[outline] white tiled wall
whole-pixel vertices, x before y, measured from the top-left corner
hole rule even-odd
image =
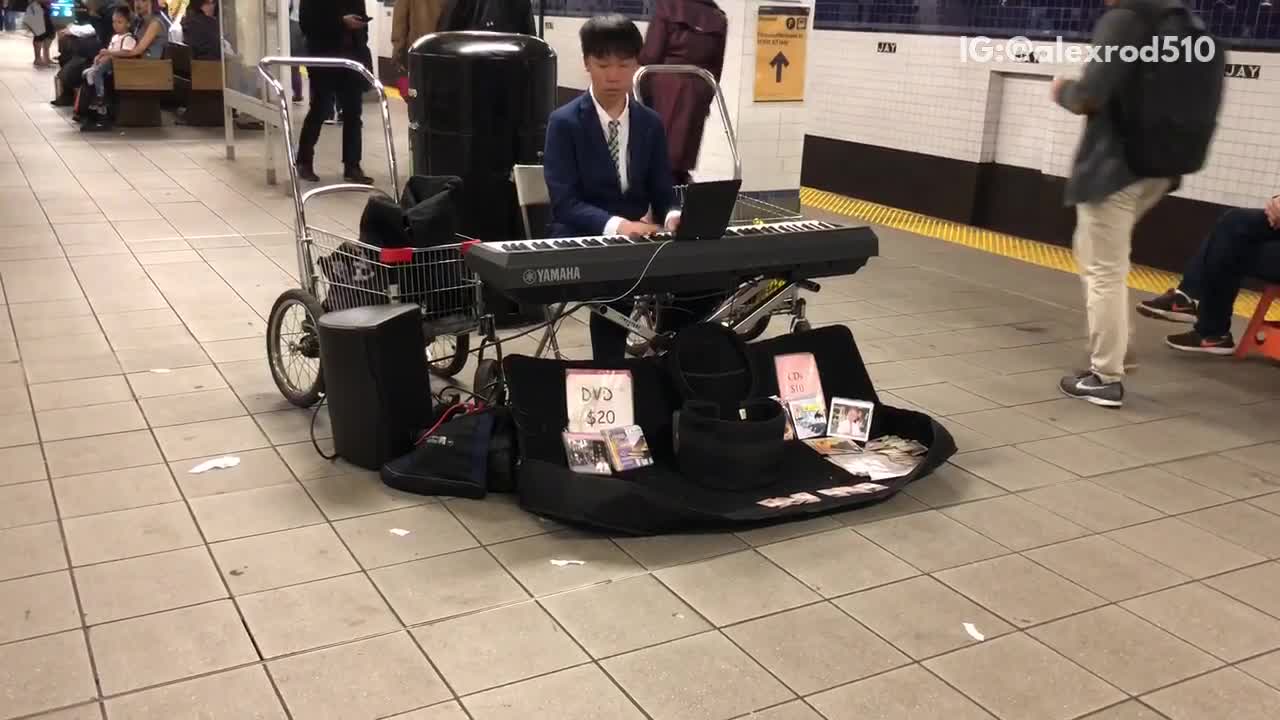
[[[1015,83],[1005,73],[1075,76],[1081,69],[1070,65],[962,62],[963,42],[958,37],[817,31],[816,54],[811,60],[811,98],[807,127],[809,134],[971,161],[1006,161],[1005,152],[1019,159],[1012,164],[1027,166],[1029,149],[1001,148],[1004,142],[1023,143],[1041,137],[1045,154],[1042,169],[1052,175],[1067,176],[1084,120],[1050,103],[1047,80],[1036,86],[1019,78]],[[1220,126],[1206,168],[1185,180],[1177,195],[1221,204],[1253,206],[1280,190],[1280,53],[1230,52],[1227,62],[1262,65],[1260,80],[1228,78]],[[896,42],[897,54],[877,54],[877,42]],[[1011,101],[1027,107],[1010,109]]]

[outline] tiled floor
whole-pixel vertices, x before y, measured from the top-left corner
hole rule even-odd
[[[1260,720],[1280,717],[1280,451],[1277,369],[1264,364],[1175,358],[1157,342],[1166,325],[1137,323],[1140,362],[1126,408],[1114,412],[1058,397],[1055,380],[1083,360],[1080,290],[1074,277],[899,233],[884,232],[881,258],[854,277],[827,282],[812,306],[815,321],[850,324],[886,401],[936,413],[962,449],[948,466],[881,506],[779,527],[691,537],[611,538],[575,532],[526,514],[504,498],[442,501],[390,492],[372,474],[318,459],[308,439],[309,413],[287,407],[272,384],[263,355],[263,319],[275,295],[295,282],[289,197],[264,184],[260,140],[242,141],[239,162],[227,162],[218,133],[177,127],[84,137],[47,105],[50,77],[29,67],[22,41],[0,38],[0,561],[0,720],[247,718],[447,720],[755,717],[776,720],[907,718]],[[360,203],[350,200],[319,204],[316,222],[354,224]],[[235,469],[189,473],[204,457],[239,455]],[[581,351],[586,328],[571,322],[561,338]],[[371,141],[365,169],[378,173],[382,159]],[[318,157],[337,158],[332,128]],[[554,567],[550,559],[582,559],[582,566]]]

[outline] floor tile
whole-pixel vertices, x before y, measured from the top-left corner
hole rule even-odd
[[[974,500],[978,500],[1004,494],[1005,490],[978,477],[950,463],[946,463],[925,477],[921,478],[904,488],[905,493],[931,507],[937,508]]]
[[[725,720],[788,700],[793,695],[754,661],[719,633],[710,632],[606,660],[601,665],[654,720],[672,720],[687,718],[691,720]]]
[[[641,720],[645,717],[597,666],[588,665],[570,669],[468,697],[465,701],[468,710],[476,720],[596,720],[602,718],[622,720]]]
[[[538,597],[609,580],[615,580],[642,572],[642,568],[628,557],[609,540],[569,532],[539,536],[491,546],[490,550],[497,559],[525,588]],[[582,560],[582,565],[556,566],[551,560]]]
[[[1221,538],[1261,555],[1274,559],[1280,555],[1280,517],[1248,503],[1239,502],[1185,514],[1182,519]]]
[[[239,597],[238,602],[245,620],[263,656],[269,658],[392,631],[400,625],[366,576],[356,574],[338,577]]]
[[[132,400],[132,393],[127,383],[122,376],[107,376],[109,377],[74,380],[30,386],[33,405],[37,412],[81,407],[106,403],[117,403]]]
[[[75,569],[75,578],[87,624],[93,625],[202,603],[227,597],[227,593],[205,548],[197,547]]]
[[[403,623],[413,625],[484,610],[527,600],[529,596],[501,565],[482,549],[473,549],[377,569],[370,573],[371,578]],[[635,622],[635,618],[628,618],[628,623]],[[615,587],[613,583],[603,587]]]
[[[871,507],[825,516],[803,519],[796,518],[780,523],[741,530],[733,533],[742,541],[753,547],[759,547],[846,527],[843,523],[846,519],[856,514],[885,507],[891,500]]]
[[[303,488],[296,483],[292,483],[190,499],[191,509],[208,541],[213,542],[283,530],[324,522],[324,517]]]
[[[143,399],[226,388],[228,386],[215,366],[209,365],[172,369],[167,373],[145,372],[137,372],[129,375],[128,380],[134,392],[139,399]]]
[[[47,475],[43,454],[39,445],[27,445],[0,449],[0,467],[7,468],[4,477],[0,479],[0,486],[25,483],[45,479]]]
[[[0,646],[0,696],[6,700],[0,707],[0,718],[7,720],[42,711],[92,700],[98,695],[82,630],[73,631]]]
[[[1272,562],[1232,572],[1206,580],[1206,584],[1241,601],[1276,617],[1280,617],[1280,563]]]
[[[716,626],[723,626],[818,601],[820,597],[756,552],[749,551],[655,572],[656,577]]]
[[[702,533],[698,534],[676,534],[615,538],[614,542],[630,556],[649,570],[654,570],[736,552],[747,547],[741,539],[731,533]]]
[[[1004,406],[1020,405],[1054,399],[1061,396],[1058,383],[1063,373],[1058,370],[1047,370],[1009,375],[995,378],[974,379],[957,381],[957,385],[978,395]]]
[[[1007,719],[1046,720],[1066,720],[1126,699],[1124,694],[1026,635],[1019,633],[998,638],[924,663],[925,667],[999,717]]]
[[[1080,481],[1045,487],[1023,493],[1021,497],[1094,532],[1103,532],[1160,518],[1163,513],[1103,487],[1091,481]]]
[[[209,421],[159,428],[154,431],[161,449],[167,459],[173,461],[217,454],[232,454],[241,451],[267,447],[271,444],[251,418],[243,417]]]
[[[93,627],[88,632],[103,693],[113,695],[256,661],[258,656],[231,601],[220,601]]]
[[[67,562],[60,529],[57,523],[51,522],[42,524],[17,527],[0,531],[0,580],[15,578],[67,568]]]
[[[359,567],[339,538],[327,523],[213,544],[210,548],[222,574],[223,579],[234,594],[241,595],[358,572]]]
[[[456,693],[464,695],[587,662],[589,658],[536,603],[530,602],[444,621],[413,630],[414,635]],[[505,629],[500,633],[489,632],[498,627]]]
[[[50,483],[45,480],[14,485],[0,486],[0,530],[8,528],[41,523],[56,520],[57,516]]]
[[[161,461],[159,450],[150,432],[133,432],[45,443],[45,452],[51,476],[55,478],[63,476],[92,473],[153,464]]]
[[[849,529],[840,529],[761,547],[760,552],[786,571],[825,597],[835,597],[871,587],[895,582],[918,574],[917,570]]]
[[[1124,691],[1134,695],[1139,695],[1222,666],[1222,662],[1117,606],[1108,606],[1030,630],[1032,636]]]
[[[1013,447],[1002,447],[959,454],[950,459],[952,463],[1006,490],[1019,491],[1073,480],[1077,477],[1069,472]]]
[[[149,424],[153,427],[159,427],[238,417],[248,414],[236,395],[227,388],[195,393],[164,396],[142,400],[140,404]]]
[[[895,394],[932,413],[943,416],[974,412],[998,407],[995,403],[947,383],[899,389]]]
[[[1137,701],[1128,701],[1083,718],[1082,720],[1167,720],[1153,710]]]
[[[1021,411],[1021,408],[1001,408],[951,416],[949,419],[987,436],[1000,438],[1009,444],[1025,443],[1064,435],[1066,431],[1058,427],[1042,421]]]
[[[207,365],[211,361],[198,344],[184,344],[136,349],[125,349],[116,351],[121,371],[127,373],[149,372],[155,369],[168,369],[173,372],[182,369]]]
[[[76,598],[69,573],[59,572],[0,582],[0,644],[33,637],[79,628],[81,624]]]
[[[170,464],[170,468],[186,498],[196,498],[280,485],[290,485],[295,483],[294,477],[274,449],[266,448],[234,453],[240,462],[235,467],[196,473],[189,472],[205,461],[223,456],[223,454],[177,461]]]
[[[1122,606],[1167,631],[1228,662],[1235,662],[1259,654],[1280,648],[1280,622],[1217,591],[1200,584],[1189,584],[1123,602]]]
[[[1237,667],[1253,677],[1266,683],[1272,687],[1280,689],[1280,651],[1275,651],[1238,664]]]
[[[36,417],[42,439],[46,442],[108,433],[144,429],[147,424],[137,404],[131,400],[124,402],[103,404],[38,412]]]
[[[1145,701],[1172,720],[1211,720],[1228,717],[1234,720],[1267,720],[1280,715],[1280,692],[1232,667],[1221,670],[1180,684],[1145,697]]]
[[[943,509],[942,513],[1010,549],[1025,550],[1079,537],[1089,533],[1086,529],[1018,496],[1009,495],[1001,497],[987,499]]]
[[[120,364],[114,354],[107,351],[98,354],[84,357],[43,361],[36,361],[28,359],[25,367],[28,383],[40,384],[87,378],[95,378],[117,375],[122,372]]]
[[[1149,593],[1189,581],[1189,577],[1103,536],[1092,536],[1029,551],[1026,556],[1045,567],[1108,600],[1114,602]]]
[[[936,511],[931,511],[867,524],[856,528],[859,533],[922,571],[931,572],[1005,554],[1009,551],[996,543]]]
[[[1209,455],[1160,465],[1161,469],[1236,498],[1247,498],[1280,491],[1280,477],[1267,473],[1243,463],[1235,461],[1224,455]]]
[[[434,498],[397,491],[383,484],[376,473],[362,472],[303,481],[304,486],[325,515],[331,521],[435,502]]]
[[[997,614],[1017,627],[1025,627],[1045,622],[1104,604],[1102,598],[1020,556],[1007,556],[937,573],[938,579]]]
[[[387,720],[472,720],[455,700],[406,713],[393,716]]]
[[[361,565],[367,569],[435,556],[477,546],[476,541],[445,507],[437,503],[335,522],[334,527]]]
[[[994,720],[990,714],[922,668],[915,666],[900,669],[825,692],[808,699],[828,720],[861,720],[868,718],[944,718],[950,720]]]
[[[1082,477],[1090,477],[1132,468],[1142,465],[1142,461],[1079,436],[1067,436],[1020,444],[1016,447],[1025,452]]]
[[[102,720],[103,716],[100,706],[96,703],[92,703],[50,713],[35,716],[32,720]]]
[[[39,440],[36,423],[31,413],[25,410],[18,413],[0,416],[0,447],[10,447],[35,443]]]
[[[1168,514],[1178,514],[1232,501],[1231,496],[1179,477],[1156,467],[1145,467],[1097,477],[1092,480],[1099,485]]]
[[[1200,529],[1179,518],[1169,518],[1111,532],[1106,536],[1193,578],[1200,578],[1230,571],[1244,566],[1263,562],[1266,558]]]
[[[184,502],[166,504],[68,519],[63,522],[72,564],[78,566],[162,552],[201,544],[201,538]]]
[[[710,625],[675,595],[651,576],[641,576],[547,597],[542,602],[543,606],[596,658],[606,657],[696,634],[711,629]]]
[[[286,716],[263,667],[247,667],[111,699],[106,702],[108,715],[112,718],[129,718],[139,720],[162,720],[193,715],[199,717],[252,718],[256,720],[285,720]]]
[[[293,717],[320,720],[342,720],[346,718],[379,718],[439,702],[450,697],[449,691],[410,637],[403,632],[274,661],[269,668]]]
[[[910,663],[910,659],[832,605],[824,603],[785,612],[732,627],[724,631],[729,638],[798,694],[805,695],[824,690]]]
[[[1207,423],[1201,418],[1186,416],[1088,433],[1082,437],[1089,439],[1147,463],[1159,463],[1204,454],[1218,452],[1254,443],[1242,432],[1224,427],[1217,423]]]
[[[1012,626],[970,600],[930,577],[919,577],[910,580],[848,596],[836,601],[836,605],[897,647],[916,659],[927,658],[977,642],[967,633],[964,624],[971,623],[988,639],[1013,631]]]
[[[182,499],[167,467],[162,464],[141,467],[57,478],[52,483],[61,516],[65,518],[116,511],[177,501]]]

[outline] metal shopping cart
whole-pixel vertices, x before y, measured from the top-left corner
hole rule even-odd
[[[800,292],[802,288],[815,292],[819,289],[816,283],[790,283],[782,280],[763,278],[741,284],[705,320],[711,322],[720,322],[734,329],[748,342],[757,339],[767,331],[771,317],[775,315],[791,316],[790,329],[802,331],[810,328],[805,316],[805,301]],[[638,102],[643,102],[643,79],[650,74],[679,74],[697,76],[712,88],[734,167],[734,179],[741,179],[741,162],[734,131],[723,95],[713,75],[705,69],[691,65],[646,65],[638,69],[633,79],[633,97]],[[731,226],[751,225],[769,221],[794,221],[804,219],[802,213],[739,193],[730,222]],[[662,306],[673,301],[671,297],[646,296],[637,299],[631,314],[631,320],[652,333]],[[641,334],[633,332],[627,335],[627,352],[638,357],[651,351],[650,339]],[[677,206],[683,205],[683,187],[676,187]]]
[[[294,145],[287,134],[284,142],[296,214],[295,230],[300,287],[283,292],[271,308],[266,331],[268,359],[274,382],[288,401],[303,408],[316,404],[324,390],[316,320],[326,312],[371,305],[414,302],[421,307],[424,325],[426,369],[438,375],[449,377],[460,372],[468,359],[470,334],[480,323],[483,316],[480,282],[463,260],[464,237],[458,243],[427,248],[382,248],[306,223],[307,204],[317,198],[344,193],[378,194],[398,203],[399,184],[388,101],[383,87],[364,65],[347,59],[304,57],[263,57],[257,69],[275,95],[286,133],[291,127],[289,97],[271,70],[281,66],[306,66],[310,68],[340,68],[361,74],[378,92],[390,176],[391,194],[370,186],[344,183],[318,187],[302,193],[299,186]]]

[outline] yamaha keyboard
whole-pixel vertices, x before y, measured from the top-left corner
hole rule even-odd
[[[634,295],[722,290],[760,276],[796,281],[855,273],[878,253],[878,238],[868,226],[851,227],[823,221],[797,220],[730,226],[719,240],[675,240],[666,232],[640,237],[600,236],[478,243],[468,246],[464,257],[483,283],[517,302],[539,304],[610,299],[628,293]]]

